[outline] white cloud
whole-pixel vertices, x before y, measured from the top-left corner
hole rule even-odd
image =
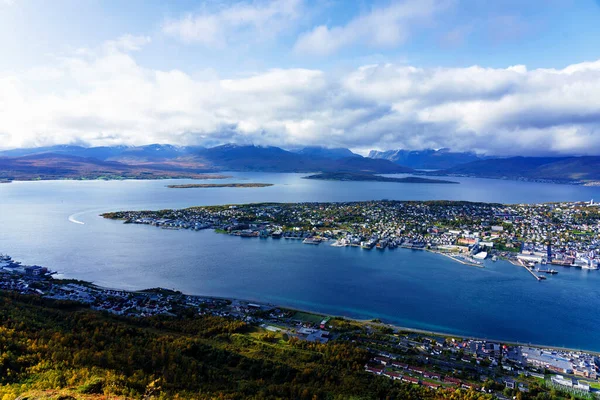
[[[196,77],[178,70],[162,71],[142,67],[128,51],[135,50],[144,40],[117,40],[118,44],[103,46],[93,51],[81,51],[50,66],[43,66],[18,74],[0,73],[0,148],[83,142],[92,145],[166,143],[179,144],[233,142],[290,146],[314,144],[367,149],[445,147],[499,154],[577,153],[582,154],[600,154],[600,61],[572,65],[562,69],[528,69],[523,65],[504,68],[420,68],[404,65],[376,64],[336,75],[313,69],[274,69],[240,77],[220,78],[211,73]]]
[[[345,25],[330,27],[323,25],[317,26],[312,30],[301,35],[295,45],[295,52],[322,55],[330,54],[340,49],[357,43],[376,48],[387,48],[396,46],[403,43],[408,37],[413,26],[442,10],[448,5],[448,1],[440,0],[404,0],[400,2],[395,2],[386,7],[375,8],[368,13],[357,17],[353,19]]]
[[[163,33],[176,37],[188,43],[197,43],[210,47],[223,47],[237,38],[243,36],[245,41],[262,39],[272,37],[283,30],[289,28],[291,22],[299,17],[302,6],[302,0],[265,0],[251,3],[240,2],[215,10],[207,10],[194,14],[188,14],[178,19],[167,20],[162,27]]]
[[[131,51],[139,51],[143,47],[151,42],[151,38],[148,36],[137,36],[129,34],[126,34],[114,40],[105,42],[104,46],[106,50],[111,51],[116,51],[121,50],[126,52]]]

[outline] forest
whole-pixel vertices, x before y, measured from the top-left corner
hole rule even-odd
[[[358,399],[484,399],[490,397],[473,391],[457,390],[434,392],[422,387],[394,382],[386,378],[367,374],[363,368],[370,354],[351,343],[315,344],[264,331],[237,320],[211,316],[196,316],[137,318],[125,318],[90,310],[77,303],[51,300],[0,291],[0,399],[123,399],[127,398],[142,399]]]

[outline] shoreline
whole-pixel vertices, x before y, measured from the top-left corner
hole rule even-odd
[[[315,315],[321,317],[338,318],[358,323],[362,325],[372,325],[392,328],[399,331],[405,332],[420,333],[428,335],[441,336],[447,338],[466,339],[486,341],[512,345],[527,346],[545,349],[553,349],[588,353],[600,356],[600,350],[592,350],[535,343],[523,342],[494,338],[486,338],[478,336],[464,335],[432,330],[408,327],[386,322],[380,318],[366,319],[362,319],[351,317],[341,314],[330,314],[305,308],[293,306],[284,306],[256,299],[245,299],[234,297],[207,295],[190,294],[178,291],[177,289],[155,288],[149,288],[137,290],[130,290],[113,288],[97,285],[92,282],[85,281],[81,281],[88,285],[101,290],[109,290],[120,291],[130,293],[141,293],[148,292],[154,289],[162,289],[170,291],[178,292],[182,295],[208,299],[220,300],[236,302],[254,303],[263,306],[282,309],[287,311],[300,312]],[[374,320],[379,320],[382,322],[374,322]]]
[[[600,350],[590,350],[582,348],[569,347],[527,342],[496,338],[490,338],[465,334],[460,334],[435,330],[431,330],[399,325],[385,320],[377,316],[367,319],[361,319],[342,314],[332,313],[325,313],[309,307],[288,306],[269,302],[259,298],[249,299],[227,296],[206,295],[185,293],[175,288],[170,289],[161,287],[134,289],[124,289],[99,285],[93,282],[86,281],[71,277],[67,277],[55,278],[51,276],[49,281],[76,281],[79,283],[101,291],[107,290],[116,291],[133,294],[146,293],[156,290],[163,290],[182,295],[205,299],[224,300],[224,301],[253,303],[270,308],[279,308],[284,310],[307,313],[321,317],[340,318],[363,325],[371,325],[391,328],[398,331],[420,333],[428,335],[441,336],[447,338],[455,338],[477,340],[524,346],[529,346],[539,348],[554,349],[588,353],[596,355],[600,355]],[[11,290],[0,290],[1,291],[8,292]]]
[[[112,177],[108,176],[98,177],[54,177],[44,178],[40,177],[22,178],[13,178],[6,180],[0,180],[0,183],[33,182],[54,182],[71,181],[75,182],[114,181],[154,181],[177,180],[211,180],[230,179],[234,177],[230,175],[225,175],[218,173],[200,173],[196,176],[192,175],[168,176],[140,177]]]

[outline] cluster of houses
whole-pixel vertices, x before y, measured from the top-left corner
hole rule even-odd
[[[478,385],[447,375],[442,376],[439,372],[435,372],[421,367],[413,366],[385,356],[375,356],[370,362],[365,365],[365,371],[377,375],[385,376],[391,379],[413,384],[420,385],[436,390],[443,387],[461,387],[467,389],[472,389],[479,390],[481,389]]]
[[[316,238],[306,243],[317,244],[324,240],[335,240],[334,245],[384,249],[397,247],[426,248],[474,254],[491,252],[506,256],[519,254],[521,258],[531,262],[543,262],[597,269],[600,256],[600,209],[596,204],[579,202],[511,205],[442,201],[423,202],[401,201],[370,201],[366,202],[334,203],[257,204],[230,206],[195,207],[183,210],[118,212],[107,214],[108,218],[123,219],[130,223],[147,224],[168,228],[200,230],[210,228],[216,229],[240,236],[252,237],[297,238],[301,239]]]
[[[424,386],[434,389],[449,387],[457,387],[480,389],[479,385],[472,383],[477,380],[485,381],[492,378],[504,384],[506,388],[513,389],[523,392],[529,392],[529,382],[518,377],[534,377],[565,390],[576,393],[588,393],[592,391],[589,382],[598,379],[598,372],[600,361],[597,356],[583,352],[508,345],[482,340],[470,339],[464,340],[448,339],[434,340],[426,338],[416,342],[404,337],[399,348],[416,350],[429,355],[425,358],[400,356],[386,352],[380,352],[365,365],[365,371],[391,379]],[[473,378],[468,380],[453,374],[457,372],[470,371],[478,375],[479,379]],[[412,364],[411,360],[421,361],[418,367]],[[503,373],[497,374],[499,368]]]
[[[522,366],[527,365],[547,370],[556,373],[563,374],[571,374],[580,377],[595,380],[599,378],[598,365],[600,361],[597,357],[589,353],[573,351],[538,348],[526,346],[516,346],[514,351],[506,354],[506,360]]]

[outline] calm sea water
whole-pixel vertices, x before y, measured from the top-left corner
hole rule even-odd
[[[159,286],[181,290],[187,293],[243,298],[358,318],[378,318],[403,326],[465,335],[578,348],[600,351],[600,272],[563,268],[544,282],[537,282],[523,269],[504,262],[487,262],[484,269],[465,266],[435,254],[401,249],[384,251],[304,245],[299,241],[247,239],[216,234],[212,232],[172,231],[105,220],[97,216],[102,212],[115,210],[176,208],[199,205],[269,201],[280,202],[313,201],[351,201],[381,199],[417,200],[444,199],[513,203],[600,199],[600,188],[460,178],[461,185],[425,185],[367,182],[329,182],[305,180],[298,174],[233,173],[230,182],[244,180],[276,184],[268,188],[170,189],[165,187],[171,181],[89,181],[18,182],[0,185],[0,250],[25,263],[38,264],[57,270],[65,277],[88,280],[104,286],[135,289]]]

